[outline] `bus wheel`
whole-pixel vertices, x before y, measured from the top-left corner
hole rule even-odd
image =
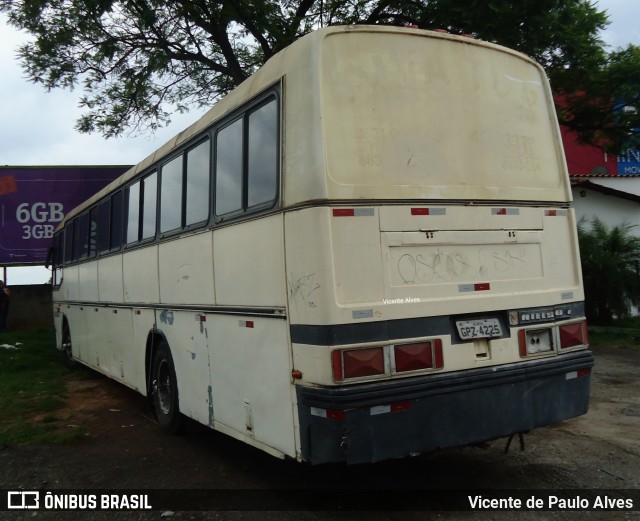
[[[158,421],[162,428],[167,432],[173,434],[179,433],[184,424],[184,416],[180,413],[178,396],[177,381],[173,360],[168,344],[162,342],[158,347],[154,357],[152,369],[152,389],[154,410]]]
[[[78,363],[77,361],[73,359],[72,346],[72,342],[71,338],[70,329],[67,321],[65,319],[63,327],[62,340],[62,344],[63,362],[64,366],[71,369],[77,367]]]

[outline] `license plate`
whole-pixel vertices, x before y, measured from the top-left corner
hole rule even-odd
[[[502,337],[502,331],[499,320],[495,318],[487,318],[489,319],[465,320],[456,322],[457,329],[460,337],[463,340]]]

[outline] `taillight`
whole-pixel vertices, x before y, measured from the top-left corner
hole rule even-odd
[[[402,372],[433,368],[443,368],[442,345],[441,339],[434,339],[436,340],[412,344],[396,345],[394,348],[395,372]]]
[[[333,372],[335,380],[340,381],[346,378],[354,378],[385,374],[385,369],[384,352],[383,347],[378,347],[374,348],[355,349],[340,351],[334,351],[332,357]]]
[[[576,323],[566,324],[559,327],[560,347],[564,349],[577,346],[588,345],[588,334],[586,321],[582,321]]]
[[[553,351],[553,343],[552,328],[545,328],[543,329],[519,330],[519,344],[520,356],[523,357]]]
[[[424,342],[415,344],[399,345],[394,347],[395,359],[395,365],[396,371],[401,372],[410,371],[429,368],[433,367],[433,355],[431,342]]]
[[[337,349],[331,352],[333,378],[337,383],[348,379],[359,378],[430,369],[443,369],[443,357],[442,340],[437,339],[407,344],[379,346],[378,347]]]
[[[345,378],[351,378],[385,374],[384,352],[382,347],[375,348],[348,350],[343,352],[343,369]]]

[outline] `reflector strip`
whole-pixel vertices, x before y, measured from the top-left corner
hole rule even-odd
[[[240,327],[249,328],[254,328],[254,322],[252,321],[239,321],[239,325]]]
[[[344,209],[340,208],[338,209],[333,209],[333,216],[336,217],[351,217],[355,215],[355,211],[353,208],[349,209],[345,208]]]
[[[330,410],[330,409],[326,411],[326,416],[328,419],[339,420],[345,420],[346,418],[346,411],[340,410]]]
[[[375,212],[374,208],[334,208],[332,211],[334,217],[370,217],[375,216]]]
[[[391,404],[391,412],[397,412],[406,410],[410,409],[411,405],[411,401],[402,401],[400,402],[396,402]]]
[[[519,208],[492,208],[492,215],[518,215],[521,213],[520,212]]]
[[[346,411],[340,410],[328,410],[316,407],[310,407],[310,411],[311,415],[323,418],[338,420],[342,420],[346,419]]]
[[[370,407],[370,415],[372,416],[384,414],[394,412],[398,412],[407,410],[411,408],[411,401],[402,401],[400,402],[395,402],[389,405],[382,405],[374,406]]]
[[[417,216],[420,215],[446,215],[446,208],[411,208],[411,215]]]
[[[490,283],[476,283],[472,284],[460,284],[458,287],[458,291],[461,292],[487,291],[491,289]]]
[[[385,414],[391,412],[391,406],[389,405],[381,405],[377,406],[372,406],[370,409],[370,415],[372,416],[376,415]]]
[[[545,212],[545,216],[567,216],[567,211],[565,210],[546,210]]]

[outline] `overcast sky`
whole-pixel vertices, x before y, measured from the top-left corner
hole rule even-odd
[[[27,82],[15,57],[17,46],[25,40],[24,36],[8,26],[4,15],[0,15],[0,114],[2,123],[0,127],[0,165],[24,165],[133,164],[140,161],[174,135],[199,118],[205,110],[191,111],[188,115],[174,115],[172,125],[154,134],[105,140],[98,134],[89,135],[79,134],[74,131],[74,124],[80,113],[77,102],[80,92],[59,91],[47,92],[40,86]],[[624,47],[630,43],[640,45],[640,0],[598,0],[597,5],[608,12],[611,24],[601,37],[613,49]],[[28,283],[42,283],[48,280],[49,272],[43,268],[11,268],[7,276],[9,285]]]

